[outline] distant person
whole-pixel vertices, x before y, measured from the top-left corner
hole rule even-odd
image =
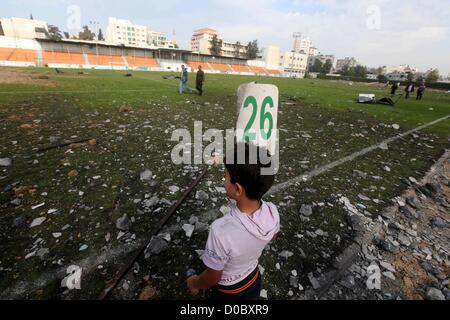
[[[394,83],[391,88],[391,95],[393,96],[395,95],[397,90],[398,90],[400,83]]]
[[[416,100],[422,100],[423,96],[424,93],[426,88],[424,83],[422,83],[418,89],[417,94],[417,96]]]
[[[201,65],[199,65],[198,68],[196,79],[196,89],[197,89],[200,96],[204,95],[203,94],[203,86],[205,79],[205,75]]]
[[[270,168],[271,164],[263,164],[261,154],[270,155],[266,150],[256,146],[246,143],[242,152],[243,162],[240,154],[238,164],[238,153],[241,148],[235,143],[234,157],[225,160],[225,182],[224,186],[228,197],[236,201],[236,205],[231,206],[231,212],[217,220],[212,224],[202,259],[206,269],[203,273],[189,277],[187,281],[188,288],[192,294],[196,295],[203,289],[212,289],[211,299],[216,301],[259,300],[262,287],[262,280],[258,262],[266,247],[271,241],[276,239],[280,229],[280,218],[278,210],[274,204],[261,200],[272,186],[274,181],[275,175],[263,175],[261,171],[264,168]],[[253,162],[252,151],[256,156]]]
[[[183,85],[185,86],[186,90],[188,93],[192,93],[192,91],[188,83],[188,72],[187,68],[183,65],[181,67],[180,79],[179,90],[179,94],[182,95],[183,93]]]
[[[408,99],[411,93],[412,94],[415,90],[415,88],[413,83],[409,83],[406,87],[405,90],[406,94],[405,98]]]

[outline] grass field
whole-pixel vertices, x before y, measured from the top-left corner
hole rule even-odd
[[[46,298],[96,298],[109,278],[118,270],[126,255],[112,257],[99,268],[95,264],[84,276],[81,291],[61,295],[60,278],[50,282],[52,274],[84,259],[131,246],[144,237],[203,167],[177,166],[170,162],[170,153],[176,143],[170,141],[172,130],[185,127],[193,131],[194,121],[203,121],[203,130],[233,128],[236,120],[236,90],[240,84],[252,81],[276,84],[280,91],[280,171],[275,183],[281,183],[403,132],[450,114],[450,94],[436,91],[426,93],[423,101],[401,99],[395,108],[379,105],[363,105],[355,103],[358,93],[376,93],[379,97],[388,93],[388,89],[374,85],[315,80],[298,80],[241,76],[207,75],[204,96],[177,94],[178,80],[163,80],[163,73],[132,72],[133,77],[124,77],[122,72],[65,70],[65,74],[57,74],[51,69],[21,69],[30,81],[19,83],[0,82],[0,158],[12,158],[12,166],[0,168],[0,289],[4,297]],[[348,223],[346,210],[338,200],[343,195],[355,204],[362,204],[366,215],[374,217],[406,188],[408,177],[420,178],[449,145],[450,124],[448,119],[425,130],[395,141],[387,150],[379,149],[327,172],[307,182],[296,184],[267,198],[279,206],[282,217],[282,231],[279,240],[271,245],[259,263],[265,268],[265,288],[273,299],[288,299],[290,271],[297,270],[303,287],[309,286],[308,272],[321,273],[352,239],[353,232]],[[184,289],[187,269],[203,270],[196,250],[203,250],[208,231],[195,232],[192,238],[187,239],[180,227],[193,215],[208,223],[221,213],[210,215],[210,209],[218,209],[227,202],[221,189],[223,168],[212,168],[197,189],[208,192],[209,200],[202,203],[192,195],[168,224],[173,227],[169,249],[147,261],[139,259],[139,268],[129,273],[130,288],[115,291],[114,298],[134,298],[134,293],[148,284],[157,289],[159,299],[191,298]],[[97,145],[84,144],[38,152],[42,148],[58,142],[97,139]],[[115,221],[126,213],[133,221],[130,231],[119,239]],[[299,211],[302,204],[312,204],[314,213],[309,219],[301,219]],[[154,174],[153,183],[143,183],[138,176],[146,168]],[[156,195],[160,202],[151,208],[144,208],[143,201]],[[279,258],[278,252],[290,250],[294,255],[286,261]],[[29,224],[39,216],[47,219],[40,225],[30,229]],[[170,186],[178,186],[180,191],[171,193]],[[67,176],[73,169],[79,173],[74,177]],[[355,175],[354,169],[367,175]],[[132,112],[122,112],[124,106]],[[357,196],[365,195],[370,201]],[[392,128],[397,123],[401,129]],[[87,249],[79,250],[85,244]]]

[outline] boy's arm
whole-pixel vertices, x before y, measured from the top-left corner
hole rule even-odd
[[[198,294],[199,290],[204,289],[208,289],[216,285],[220,280],[222,276],[223,271],[218,271],[208,268],[199,276],[196,275],[192,276],[187,280],[187,284],[190,291],[194,294]]]
[[[278,233],[277,233],[273,236],[272,241],[274,241],[278,239]]]

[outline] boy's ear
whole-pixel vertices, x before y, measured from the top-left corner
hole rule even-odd
[[[236,190],[236,196],[238,197],[242,197],[240,196],[245,195],[245,189],[238,183],[235,184]]]

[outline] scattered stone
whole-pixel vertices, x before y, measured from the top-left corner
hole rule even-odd
[[[260,293],[260,297],[264,299],[267,299],[268,295],[267,294],[267,290],[263,289],[262,289]]]
[[[182,228],[185,231],[186,237],[190,238],[192,235],[195,229],[195,226],[193,225],[188,224],[184,224]]]
[[[146,199],[143,203],[146,208],[150,208],[155,206],[159,203],[159,199],[156,195],[149,199]]]
[[[20,198],[16,198],[9,203],[15,206],[17,206],[21,205],[22,201]]]
[[[61,237],[62,235],[62,233],[52,233],[53,237],[56,239]]]
[[[310,217],[313,213],[312,207],[311,205],[307,205],[303,204],[300,209],[300,214],[306,217]]]
[[[204,202],[208,200],[209,199],[209,195],[204,191],[202,190],[200,190],[196,192],[196,199],[201,201]]]
[[[80,174],[79,173],[77,170],[72,170],[68,173],[68,177],[72,177],[70,178],[76,177]]]
[[[220,211],[224,216],[230,213],[231,212],[231,208],[228,206],[223,206],[219,209]]]
[[[383,271],[383,275],[388,278],[395,281],[396,279],[393,273],[389,271],[385,271],[384,273]]]
[[[293,256],[294,254],[292,252],[285,250],[283,250],[280,254],[279,252],[279,257],[283,258],[284,260],[288,260],[288,258]]]
[[[26,223],[26,218],[22,216],[19,217],[14,219],[12,226],[12,227],[16,228],[22,226]]]
[[[351,275],[349,275],[342,280],[339,283],[343,286],[348,289],[352,289],[356,284],[355,282],[355,278]]]
[[[398,130],[400,129],[400,126],[397,124],[393,124],[392,127],[393,129]]]
[[[445,300],[445,297],[443,293],[439,290],[435,288],[432,287],[428,289],[426,295],[427,300]]]
[[[367,178],[367,173],[363,172],[359,170],[354,170],[353,173],[353,175],[359,177],[363,178]]]
[[[415,209],[419,209],[420,207],[420,203],[418,201],[417,197],[413,196],[412,197],[408,197],[406,200],[406,203],[410,206]]]
[[[45,205],[45,203],[42,203],[35,206],[32,206],[31,209],[34,210],[39,208]]]
[[[47,219],[44,217],[40,217],[35,219],[34,219],[32,223],[30,224],[30,228],[32,228],[40,225]]]
[[[366,196],[362,194],[358,194],[358,198],[364,201],[371,201],[371,199]]]
[[[177,193],[180,189],[179,187],[175,186],[170,186],[169,189],[169,191],[173,194]]]
[[[385,166],[384,169],[386,172],[391,172],[391,168],[387,166]]]
[[[147,169],[147,170],[144,171],[140,173],[140,180],[143,181],[151,181],[152,179],[153,174],[152,171],[151,171]]]
[[[131,221],[125,213],[121,218],[117,219],[116,224],[116,228],[123,231],[128,231],[131,227]]]
[[[1,158],[0,161],[0,166],[7,167],[12,165],[12,160],[9,158]]]
[[[84,244],[79,248],[80,253],[81,251],[85,251],[88,247],[88,245]]]
[[[37,256],[42,260],[43,260],[45,256],[49,254],[49,252],[50,252],[48,248],[43,248],[39,249],[36,253],[36,257]]]
[[[168,243],[162,238],[160,237],[153,237],[152,239],[145,250],[144,255],[145,255],[145,259],[147,259],[153,255],[158,255],[162,252],[166,251],[169,247]]]
[[[289,280],[289,285],[294,288],[297,288],[298,286],[298,278],[296,276],[290,275]]]
[[[317,279],[314,277],[313,273],[309,273],[308,276],[308,278],[310,282],[313,287],[314,290],[318,290],[316,289],[320,288],[320,285]]]
[[[156,289],[154,287],[150,286],[146,286],[140,294],[138,300],[144,301],[153,299],[157,293]]]
[[[446,221],[439,217],[437,217],[432,219],[431,224],[433,227],[442,229],[445,228],[449,228],[450,224]]]

